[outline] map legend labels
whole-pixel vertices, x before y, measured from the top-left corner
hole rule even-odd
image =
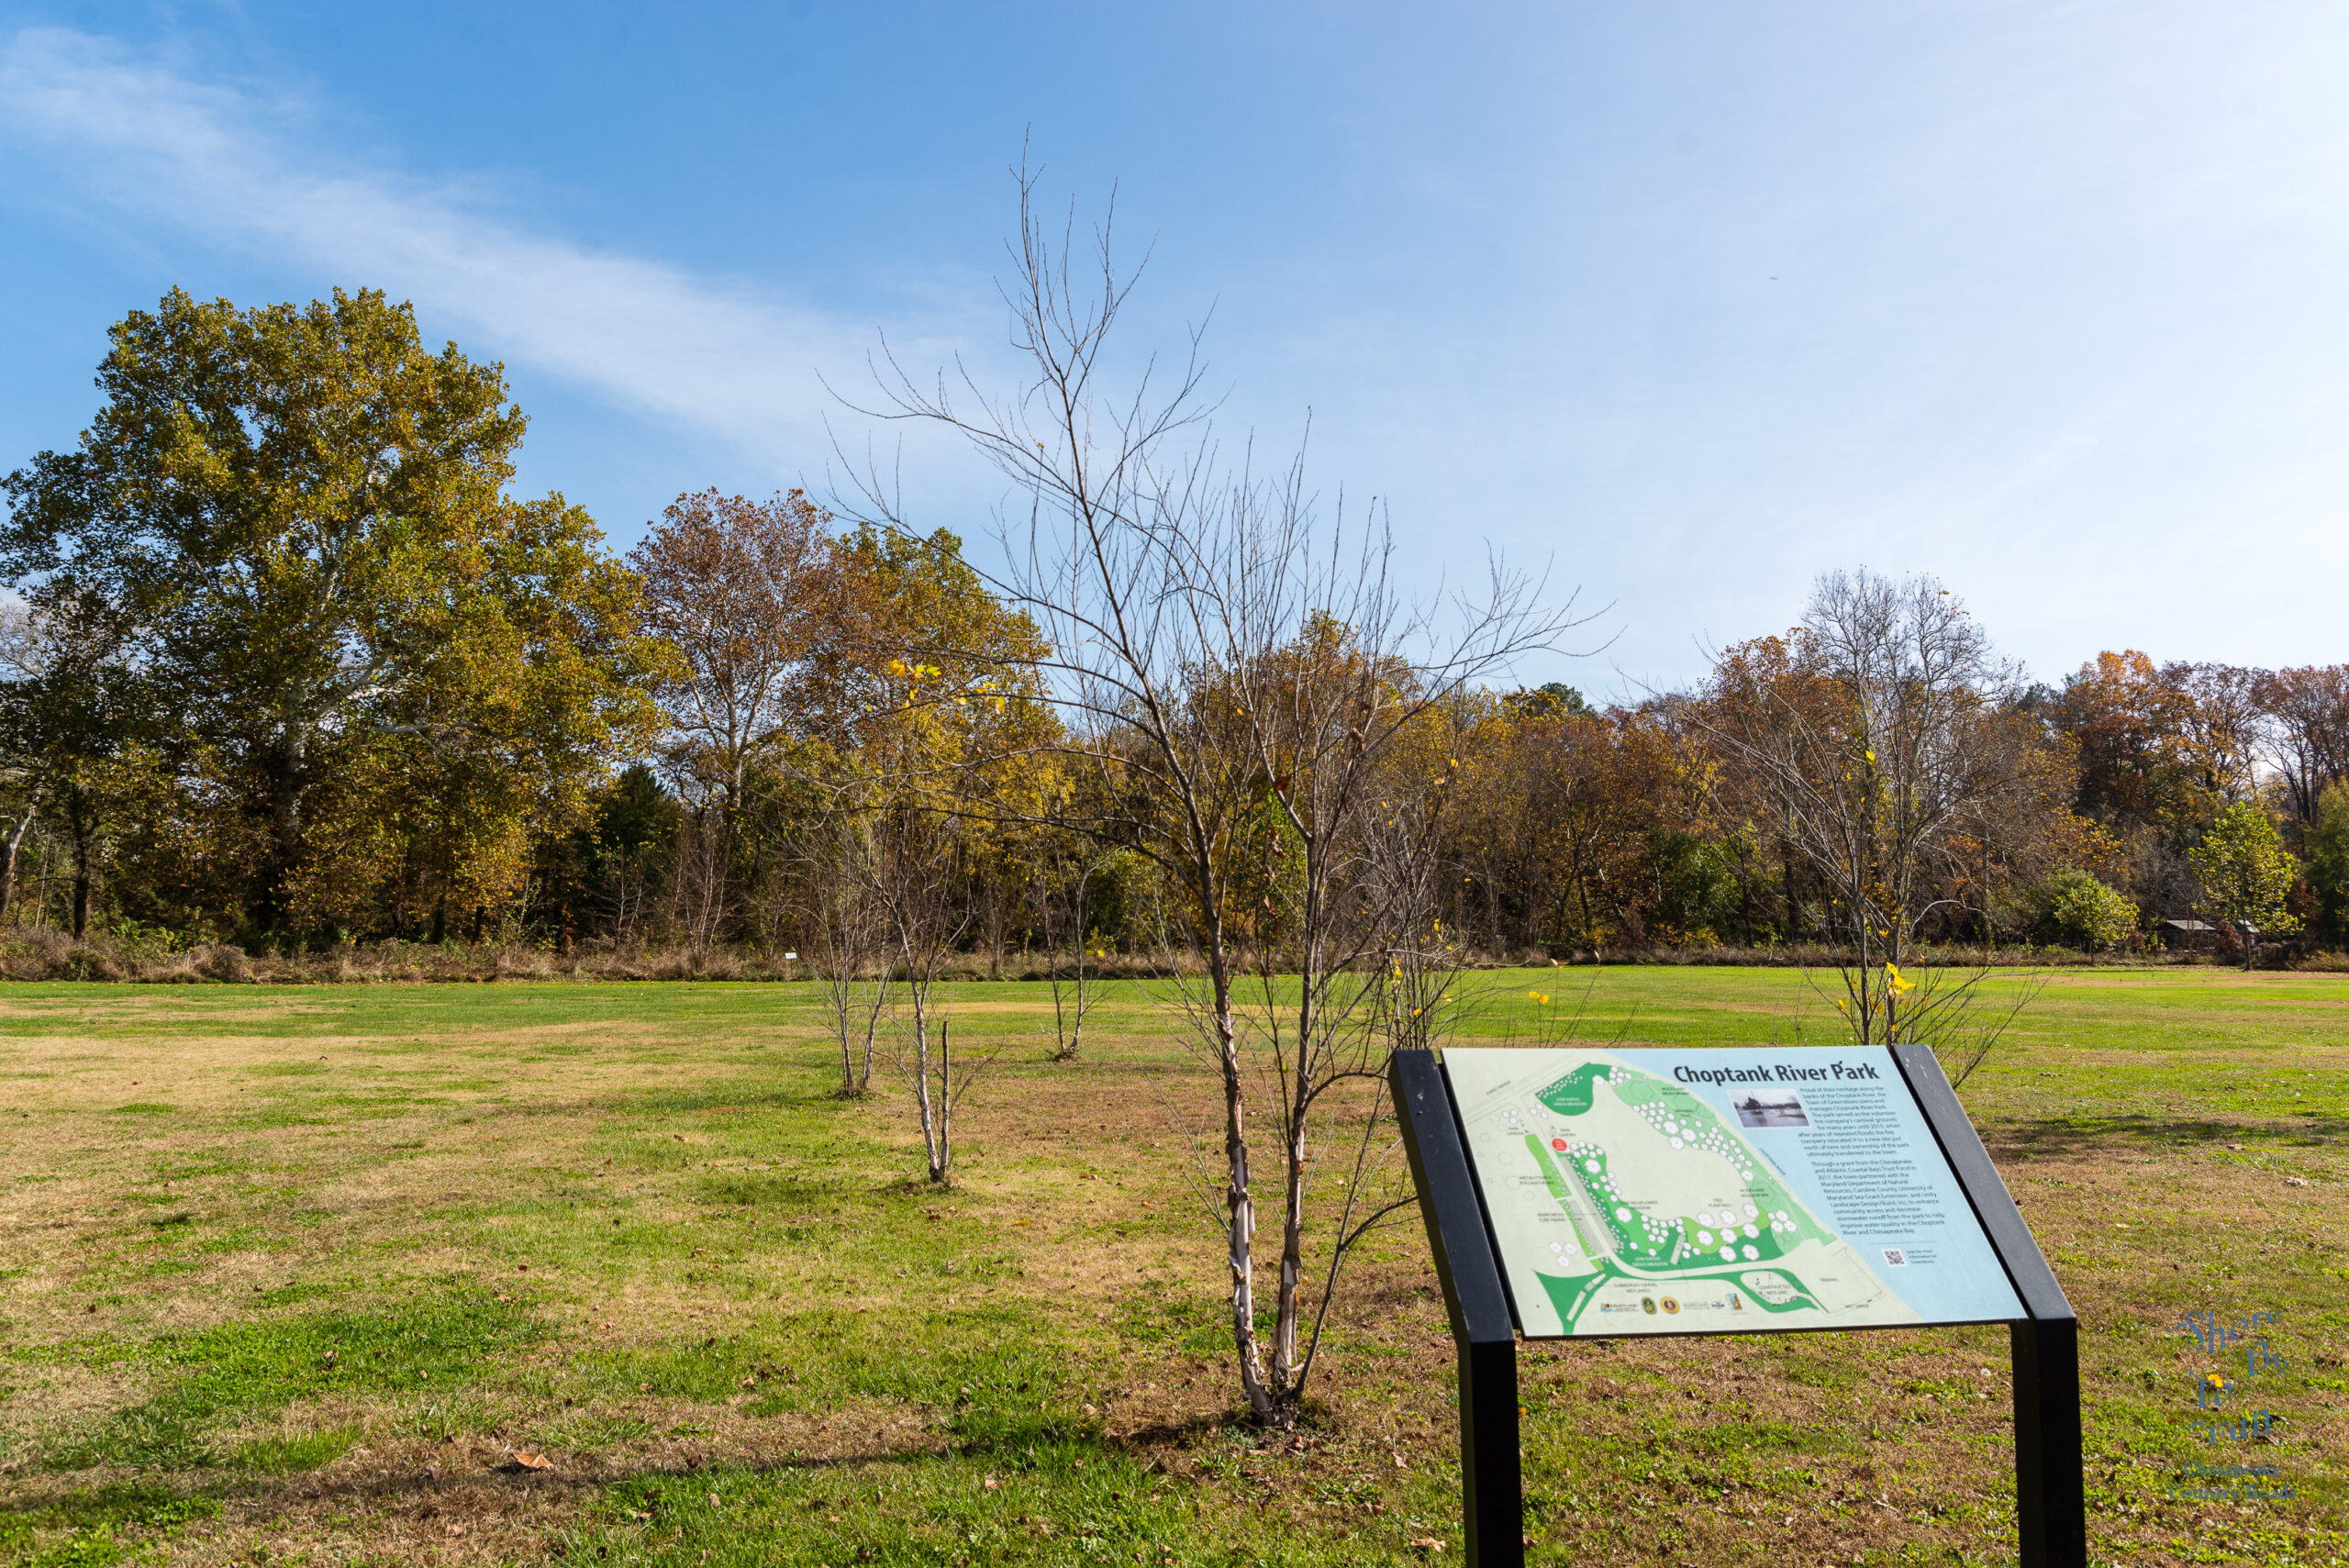
[[[1893,1060],[1884,1046],[1751,1049],[1447,1049],[1442,1059],[1520,1330],[1530,1338],[1757,1331],[2010,1321],[2026,1316],[2005,1271]]]

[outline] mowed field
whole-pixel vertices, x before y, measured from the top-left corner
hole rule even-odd
[[[0,1562],[1110,1564],[1456,1562],[1459,1556],[1452,1349],[1416,1217],[1385,1233],[1340,1286],[1310,1422],[1289,1438],[1237,1420],[1219,1254],[1186,1129],[1213,1123],[1214,1091],[1141,985],[1113,987],[1076,1062],[1052,1062],[1048,995],[1035,984],[952,987],[957,1040],[999,1053],[963,1113],[961,1181],[930,1188],[907,1096],[885,1066],[866,1099],[842,1100],[813,985],[544,984],[302,988],[21,985],[0,994]],[[2094,1553],[2110,1563],[2349,1563],[2342,1459],[2349,1451],[2349,977],[2195,970],[2057,974],[1964,1094],[2082,1318]],[[1532,1347],[1523,1358],[1529,1557],[1543,1564],[1981,1563],[2012,1561],[2011,1444],[2003,1330],[1952,1329]],[[1831,1011],[1795,972],[1652,968],[1480,976],[1479,1040],[1830,1043]],[[2275,1313],[2277,1356],[2229,1406],[2273,1414],[2266,1438],[2207,1446],[2196,1387],[2224,1362],[2174,1331],[2186,1312]],[[2241,1505],[2169,1496],[2191,1463],[2272,1465],[2290,1500]]]

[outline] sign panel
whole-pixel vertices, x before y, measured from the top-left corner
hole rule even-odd
[[[1887,1047],[1775,1047],[1749,1049],[1566,1048],[1447,1049],[1442,1058],[1521,1331],[1531,1338],[1753,1331],[2010,1321],[2027,1315]]]

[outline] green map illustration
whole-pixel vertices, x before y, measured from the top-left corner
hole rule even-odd
[[[1842,1239],[1797,1198],[1756,1143],[1689,1089],[1598,1051],[1483,1051],[1446,1053],[1475,1162],[1525,1332],[1538,1336],[1766,1330],[1921,1321]]]

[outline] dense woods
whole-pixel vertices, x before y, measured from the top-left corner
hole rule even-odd
[[[8,923],[169,947],[209,942],[289,952],[391,940],[781,955],[829,969],[1197,960],[1220,941],[1231,966],[1362,964],[1406,951],[1496,959],[1830,947],[1897,960],[1919,943],[2140,948],[2171,918],[2249,922],[2267,939],[2335,944],[2349,932],[2349,664],[2269,672],[2107,651],[2053,684],[2016,670],[1943,584],[1829,573],[1798,625],[1726,648],[1690,688],[1599,706],[1568,685],[1512,685],[1507,672],[1565,625],[1505,581],[1432,656],[1378,544],[1346,555],[1293,476],[1121,534],[1142,491],[1051,489],[1068,464],[1048,433],[979,430],[1068,517],[1113,519],[1096,542],[1028,575],[983,573],[953,534],[804,495],[683,495],[624,558],[563,498],[510,493],[524,422],[496,367],[422,345],[410,310],[371,293],[250,310],[174,294],[114,328],[95,418],[72,450],[41,452],[7,477],[0,567],[17,595],[0,621],[0,892]]]

